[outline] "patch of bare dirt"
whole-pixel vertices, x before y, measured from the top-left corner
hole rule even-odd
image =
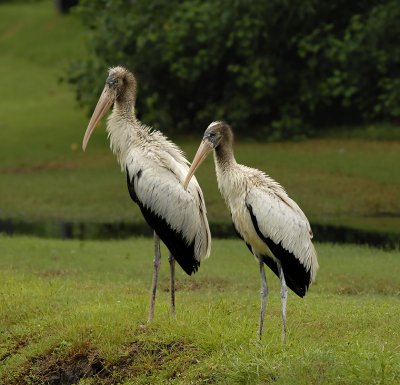
[[[20,375],[6,385],[32,385],[36,384],[47,385],[70,385],[78,383],[81,379],[90,378],[98,385],[116,385],[127,379],[133,379],[140,375],[151,375],[158,371],[165,371],[167,378],[174,378],[191,366],[197,364],[205,354],[193,345],[178,340],[173,342],[135,341],[125,347],[124,351],[116,361],[107,363],[96,350],[88,345],[72,349],[65,356],[60,356],[57,348],[45,356],[41,356],[33,359],[26,365],[26,369]]]
[[[80,379],[93,377],[101,380],[110,374],[105,367],[102,358],[93,350],[72,353],[62,358],[53,353],[33,359],[26,365],[26,370],[21,373],[16,379],[9,383],[9,385],[29,385],[38,384],[49,385],[70,385],[78,383]]]

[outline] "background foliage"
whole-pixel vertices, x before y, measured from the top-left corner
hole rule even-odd
[[[90,54],[87,60],[76,62],[68,80],[76,85],[77,97],[82,104],[92,108],[104,83],[107,67],[122,63],[137,73],[140,83],[138,110],[143,121],[173,132],[202,129],[213,120],[224,119],[233,124],[236,130],[248,135],[274,139],[294,138],[311,132],[311,127],[317,127],[321,130],[328,126],[378,120],[397,120],[400,116],[400,27],[398,22],[400,15],[400,1],[358,0],[350,2],[342,0],[328,2],[321,0],[262,1],[222,0],[201,1],[123,0],[82,0],[76,10],[84,24],[90,28],[89,46]]]

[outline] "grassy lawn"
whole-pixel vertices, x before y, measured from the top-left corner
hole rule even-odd
[[[47,162],[55,159],[65,159],[70,150],[72,141],[80,132],[85,116],[76,106],[71,89],[65,84],[59,82],[72,58],[80,58],[84,53],[84,28],[71,16],[64,17],[56,14],[52,1],[27,4],[0,4],[0,45],[1,53],[0,70],[3,75],[0,80],[0,87],[4,92],[0,109],[2,134],[0,161],[3,167],[8,166],[30,164],[37,162]]]
[[[240,240],[213,240],[212,258],[204,262],[196,276],[189,277],[177,268],[177,318],[169,318],[168,271],[164,248],[155,321],[150,327],[146,323],[152,265],[152,239],[135,238],[119,241],[67,241],[0,236],[0,384],[10,385],[74,383],[82,385],[137,384],[343,384],[400,384],[400,336],[399,331],[400,251],[384,251],[366,247],[317,244],[321,268],[316,282],[303,300],[289,293],[288,310],[288,344],[281,346],[279,280],[267,271],[270,288],[263,341],[256,341],[259,307],[259,281],[257,264]],[[70,60],[84,56],[85,30],[72,15],[60,16],[55,13],[52,1],[0,5],[0,87],[3,91],[0,115],[2,137],[0,143],[0,220],[8,218],[25,221],[118,222],[142,223],[142,216],[129,198],[124,177],[109,150],[103,125],[94,134],[85,154],[79,146],[88,121],[85,112],[77,107],[72,89],[59,79],[65,75]],[[400,141],[383,139],[398,138],[395,127],[385,128],[386,135],[380,135],[378,127],[368,127],[365,137],[361,131],[351,138],[339,135],[293,143],[266,143],[238,140],[235,147],[237,161],[262,169],[284,185],[313,223],[400,234]],[[196,173],[204,192],[211,222],[229,223],[229,216],[217,189],[212,157]],[[196,137],[174,139],[192,160],[202,135],[200,131]]]
[[[214,240],[212,257],[204,262],[196,276],[188,277],[179,268],[177,272],[177,318],[169,318],[168,269],[164,251],[156,309],[155,321],[150,327],[146,323],[152,265],[152,239],[134,238],[122,241],[71,241],[47,240],[24,237],[1,237],[0,269],[0,382],[6,384],[37,384],[71,380],[80,384],[289,384],[400,384],[400,337],[398,329],[398,316],[400,288],[400,256],[398,252],[386,252],[364,247],[317,244],[321,268],[316,281],[304,299],[299,299],[290,292],[288,304],[288,342],[284,348],[281,343],[279,280],[267,270],[270,290],[268,299],[264,338],[260,344],[256,340],[259,306],[259,282],[257,264],[240,240]]]
[[[237,160],[264,170],[283,184],[289,193],[300,205],[313,223],[342,225],[370,230],[400,233],[400,174],[394,171],[400,161],[400,142],[379,142],[355,140],[334,140],[320,139],[297,143],[259,144],[251,143],[236,143]],[[65,158],[46,161],[21,162],[16,158],[13,166],[1,167],[0,210],[2,218],[14,218],[26,220],[57,220],[92,222],[142,222],[141,213],[132,203],[127,192],[125,179],[108,149],[108,145],[102,133],[98,132],[93,136],[103,139],[90,143],[88,151],[83,155],[78,152],[63,153]],[[229,222],[230,218],[217,189],[213,162],[210,158],[197,174],[203,189],[211,222]],[[180,143],[192,159],[198,142],[192,140]]]

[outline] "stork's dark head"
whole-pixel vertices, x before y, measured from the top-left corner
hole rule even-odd
[[[82,147],[85,150],[90,137],[95,128],[102,118],[104,116],[114,103],[116,103],[120,106],[122,110],[130,111],[133,107],[135,102],[137,85],[135,77],[130,71],[123,67],[119,66],[110,68],[106,83],[92,116],[84,136]]]
[[[137,83],[135,77],[130,71],[123,67],[118,66],[109,69],[109,75],[106,81],[106,87],[108,86],[110,90],[114,93],[114,100],[120,102],[127,101],[131,103],[134,103],[136,96]]]
[[[231,127],[226,123],[221,121],[217,121],[211,123],[207,128],[203,136],[203,142],[207,142],[213,149],[217,149],[220,145],[227,145],[232,146],[233,142],[233,133]]]
[[[231,150],[233,143],[233,133],[231,128],[226,122],[217,121],[210,124],[207,128],[203,136],[203,138],[194,158],[183,185],[185,189],[186,189],[190,180],[194,174],[196,170],[212,150],[216,150],[217,155],[227,149]]]

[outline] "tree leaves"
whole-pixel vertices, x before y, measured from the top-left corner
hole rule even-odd
[[[182,1],[142,0],[82,0],[77,9],[82,21],[90,30],[89,48],[90,54],[85,63],[74,63],[68,80],[76,86],[78,101],[93,108],[105,78],[107,68],[117,64],[127,65],[139,78],[138,114],[144,122],[171,132],[202,131],[212,120],[223,119],[232,124],[236,131],[248,136],[260,135],[272,139],[292,138],[309,134],[313,126],[322,128],[334,124],[399,118],[400,83],[400,3],[396,1],[367,0],[326,2],[322,0],[291,1],[271,0],[267,1],[189,0]]]

